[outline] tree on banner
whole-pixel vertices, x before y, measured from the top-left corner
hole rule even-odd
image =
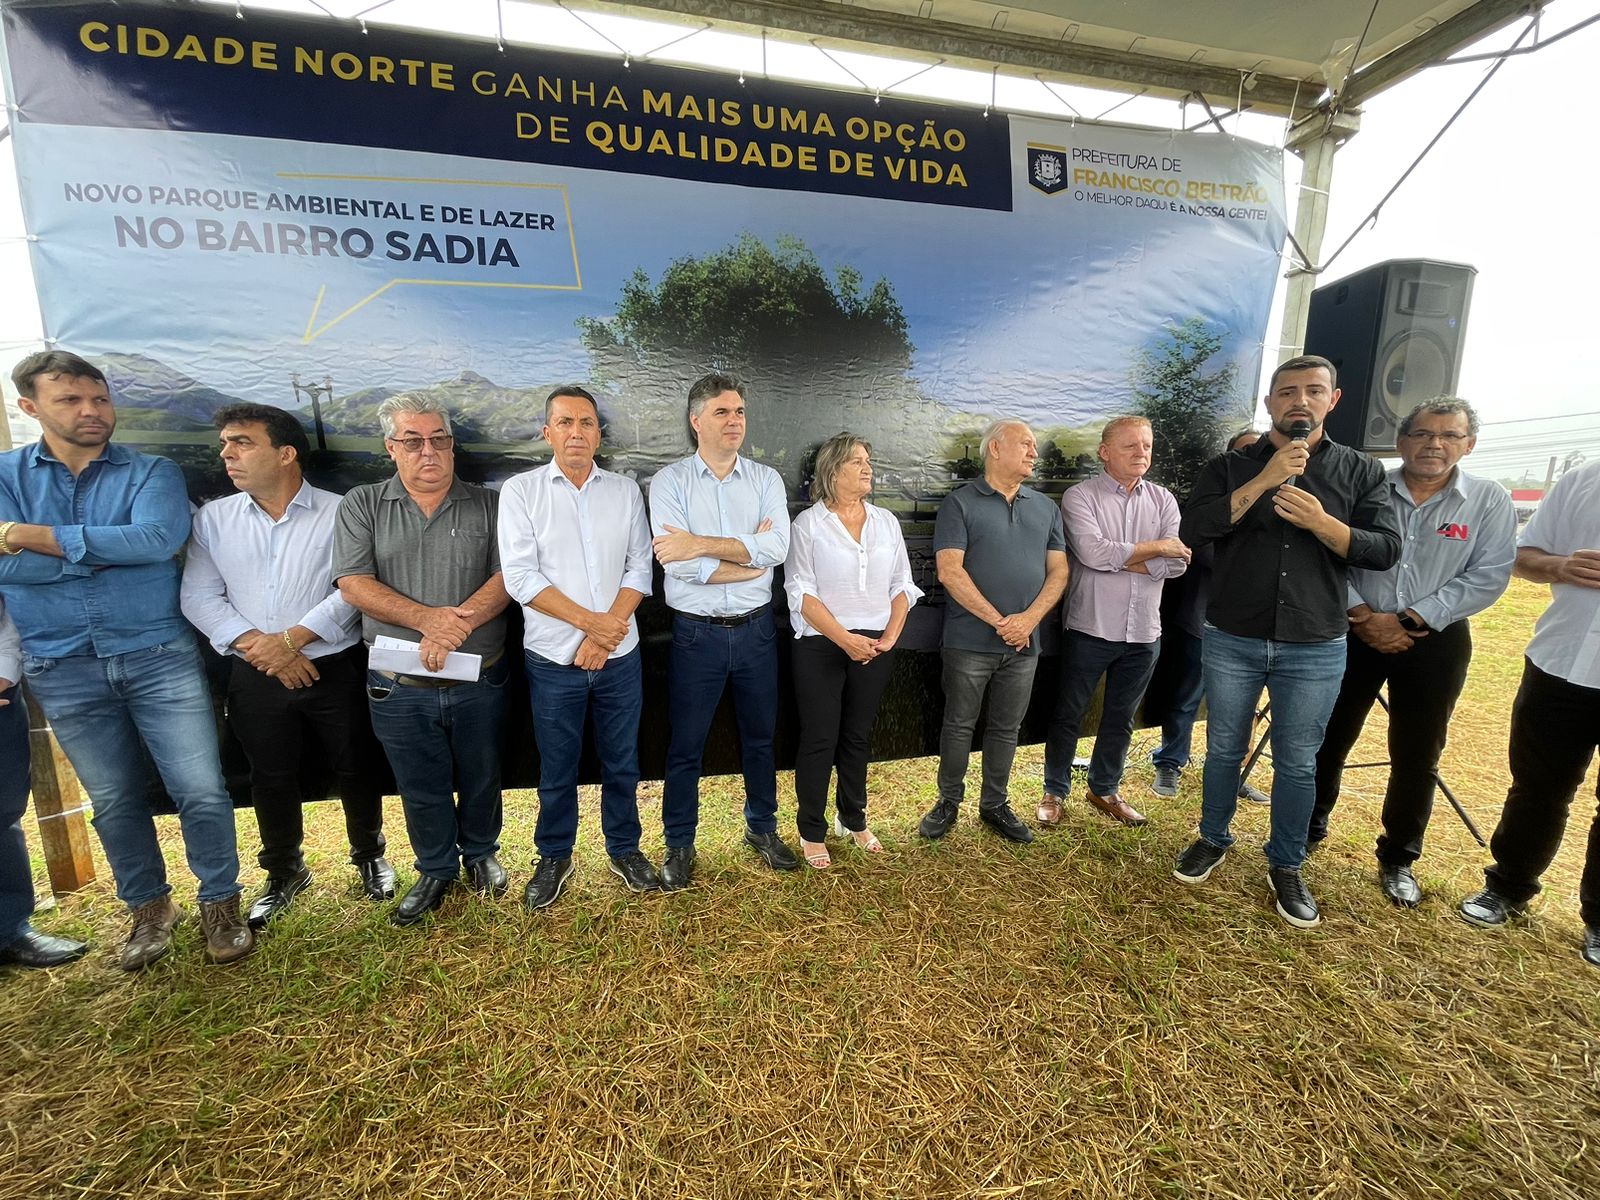
[[[684,398],[691,380],[711,369],[741,374],[750,383],[751,423],[745,451],[781,471],[791,485],[803,484],[806,450],[844,428],[871,441],[880,470],[879,489],[909,487],[926,466],[946,419],[941,408],[923,395],[910,374],[912,354],[905,315],[886,279],[864,288],[861,271],[845,264],[829,276],[808,246],[795,237],[780,237],[772,247],[746,232],[733,245],[699,258],[687,257],[672,261],[655,284],[639,269],[624,286],[615,314],[608,319],[581,318],[578,325],[598,383],[623,401],[618,407],[630,415],[608,434],[659,465],[686,452]]]
[[[1202,371],[1206,362],[1221,349],[1223,337],[1201,317],[1191,317],[1178,326],[1168,326],[1165,341],[1153,350],[1140,351],[1133,373],[1135,411],[1151,420],[1154,458],[1150,476],[1184,500],[1201,468],[1219,451],[1223,438],[1249,417],[1249,407],[1239,395],[1236,366],[1231,363],[1207,374]]]

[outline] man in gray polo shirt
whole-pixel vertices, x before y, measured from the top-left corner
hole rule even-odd
[[[945,702],[938,775],[939,800],[919,824],[922,837],[939,839],[954,826],[962,796],[974,728],[987,691],[989,707],[982,751],[983,782],[978,816],[991,830],[1013,842],[1031,842],[1033,834],[1008,806],[1008,784],[1021,721],[1027,710],[1039,654],[1038,625],[1063,594],[1069,576],[1063,525],[1057,504],[1022,483],[1032,473],[1038,450],[1034,436],[1025,422],[1001,419],[986,429],[980,449],[985,475],[955,490],[944,500],[937,515],[934,538],[938,576],[948,595],[943,630],[943,686]]]
[[[341,501],[335,530],[333,575],[345,599],[362,613],[363,637],[368,646],[380,635],[418,643],[422,667],[437,671],[452,650],[482,656],[480,679],[467,682],[368,670],[368,694],[374,730],[385,749],[400,791],[419,878],[389,918],[397,925],[412,925],[440,905],[464,867],[475,890],[496,897],[504,893],[509,877],[495,856],[501,827],[500,748],[508,664],[504,657],[506,592],[498,560],[496,497],[486,489],[456,480],[449,415],[427,396],[399,395],[382,402],[377,411],[396,473],[389,481],[355,487]]]

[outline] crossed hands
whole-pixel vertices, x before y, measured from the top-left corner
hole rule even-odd
[[[591,671],[603,669],[610,655],[628,634],[628,621],[608,612],[597,612],[592,614],[583,627],[585,635],[574,656],[574,666]]]
[[[1005,643],[1018,651],[1026,650],[1030,644],[1032,634],[1038,623],[1037,619],[1024,612],[1004,616],[995,627],[996,631]]]
[[[234,648],[253,667],[270,677],[278,680],[286,689],[293,690],[310,686],[319,680],[320,676],[313,662],[300,651],[290,648],[281,632],[249,632],[233,642]]]
[[[416,628],[422,636],[419,652],[424,668],[435,671],[441,669],[448,654],[461,646],[473,630],[472,609],[456,606],[428,608]]]
[[[1362,641],[1381,653],[1390,654],[1402,653],[1411,649],[1416,641],[1427,636],[1427,630],[1412,632],[1399,625],[1399,614],[1372,612],[1350,618],[1351,628]]]
[[[871,638],[847,631],[841,647],[853,662],[864,665],[893,648],[896,639],[888,637]]]

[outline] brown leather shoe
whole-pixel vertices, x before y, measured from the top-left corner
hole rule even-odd
[[[1037,825],[1046,828],[1052,828],[1057,826],[1062,819],[1064,802],[1062,797],[1045,791],[1037,807],[1036,814]]]
[[[236,894],[225,900],[200,903],[200,919],[206,942],[206,956],[213,963],[223,965],[238,961],[255,949],[255,936],[240,910],[240,896]]]
[[[173,929],[183,916],[183,910],[167,895],[143,905],[132,911],[132,931],[121,952],[119,965],[125,972],[141,970],[165,955],[171,947]]]
[[[1105,815],[1129,827],[1138,827],[1147,823],[1147,818],[1131,806],[1116,793],[1106,797],[1100,797],[1086,790],[1085,794],[1088,801],[1092,806]]]

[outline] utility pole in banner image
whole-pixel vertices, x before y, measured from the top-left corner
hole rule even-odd
[[[331,398],[333,389],[330,377],[326,376],[321,386],[312,383],[302,384],[297,371],[291,374],[291,382],[298,404],[302,392],[308,396],[312,407],[317,447],[320,451],[327,449],[325,429],[319,398],[325,396]]]

